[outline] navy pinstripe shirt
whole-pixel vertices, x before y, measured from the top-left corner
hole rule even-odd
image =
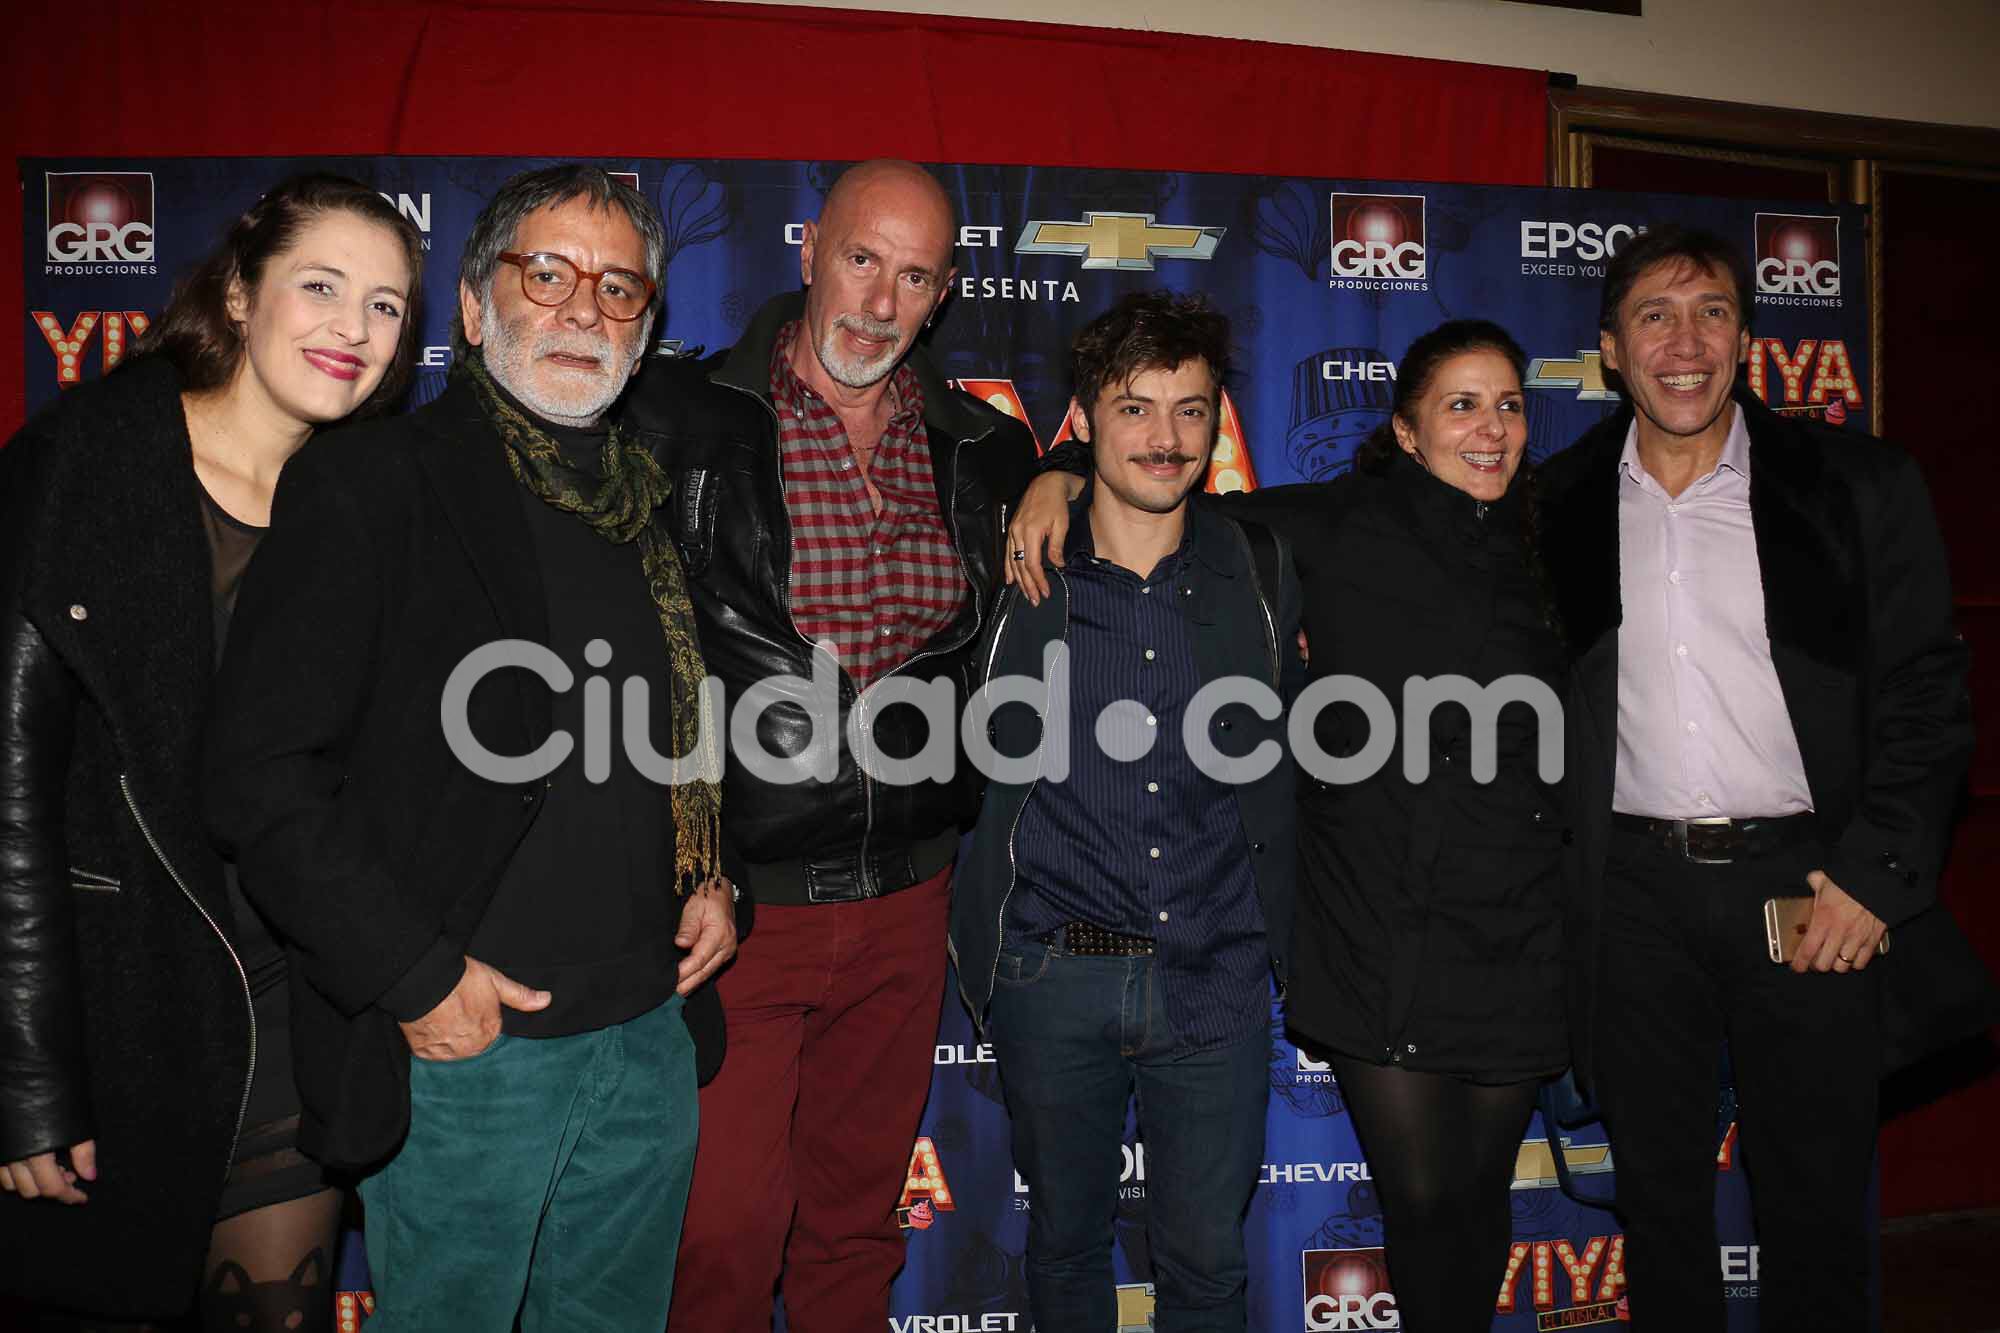
[[[1263,917],[1233,788],[1197,771],[1181,737],[1185,706],[1202,684],[1190,637],[1192,627],[1180,611],[1191,544],[1187,539],[1145,579],[1095,556],[1085,509],[1066,542],[1070,687],[1070,769],[1067,782],[1040,781],[1024,806],[1014,840],[1017,879],[1008,904],[1007,939],[1040,939],[1072,920],[1155,939],[1155,973],[1179,1047],[1190,1052],[1233,1041],[1268,1023],[1269,956]]]

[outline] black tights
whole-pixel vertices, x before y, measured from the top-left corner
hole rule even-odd
[[[1490,1085],[1364,1061],[1334,1053],[1331,1062],[1368,1162],[1383,1214],[1391,1279],[1405,1333],[1485,1333],[1494,1319],[1496,1298],[1511,1239],[1511,1185],[1520,1141],[1535,1100],[1537,1081]]]
[[[213,1229],[197,1313],[169,1325],[123,1323],[77,1316],[44,1315],[39,1326],[41,1333],[226,1333],[333,1333],[334,1262],[344,1195],[331,1188],[312,1195],[255,1209],[218,1222]]]

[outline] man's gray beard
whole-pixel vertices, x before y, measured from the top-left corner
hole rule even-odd
[[[869,388],[887,377],[897,365],[904,347],[900,329],[890,326],[889,336],[896,340],[881,357],[873,361],[857,361],[842,355],[837,349],[836,334],[853,317],[843,316],[829,326],[817,347],[820,363],[832,379],[848,388],[859,389]],[[858,330],[870,337],[884,336],[881,327],[861,323]]]
[[[602,335],[565,337],[546,333],[530,341],[519,337],[497,316],[491,301],[481,309],[482,353],[492,378],[534,414],[559,426],[584,427],[596,425],[622,392],[646,346],[645,336],[636,339],[623,371],[612,381],[579,385],[574,397],[563,399],[549,398],[532,386],[530,371],[536,359],[552,350],[566,350],[599,357],[603,363],[611,363],[614,350],[610,340]]]

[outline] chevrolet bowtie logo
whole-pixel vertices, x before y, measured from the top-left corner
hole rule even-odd
[[[1017,253],[1082,256],[1084,269],[1154,270],[1156,258],[1210,259],[1226,229],[1219,227],[1155,225],[1154,214],[1088,211],[1084,222],[1029,221],[1014,246]]]
[[[1131,1283],[1116,1286],[1117,1333],[1148,1333],[1154,1326],[1156,1303],[1155,1288],[1153,1283]]]
[[[1518,1147],[1513,1189],[1555,1188],[1561,1179],[1556,1171],[1553,1155],[1556,1148],[1546,1140],[1528,1140]],[[1608,1173],[1614,1170],[1610,1145],[1573,1145],[1563,1140],[1559,1146],[1572,1176]]]
[[[1575,359],[1536,358],[1531,361],[1525,387],[1558,389],[1573,388],[1578,390],[1577,399],[1583,401],[1619,401],[1620,394],[1608,387],[1604,379],[1600,351],[1582,350]]]

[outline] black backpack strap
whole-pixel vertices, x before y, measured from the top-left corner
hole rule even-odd
[[[1283,539],[1276,529],[1259,521],[1233,517],[1229,520],[1236,527],[1250,554],[1254,587],[1272,631],[1273,672],[1279,673],[1278,655],[1282,650],[1275,640],[1281,620],[1280,602],[1283,555]]]
[[[1243,535],[1250,550],[1258,595],[1271,615],[1273,623],[1277,622],[1281,589],[1282,539],[1274,528],[1256,520],[1233,518],[1235,524]]]

